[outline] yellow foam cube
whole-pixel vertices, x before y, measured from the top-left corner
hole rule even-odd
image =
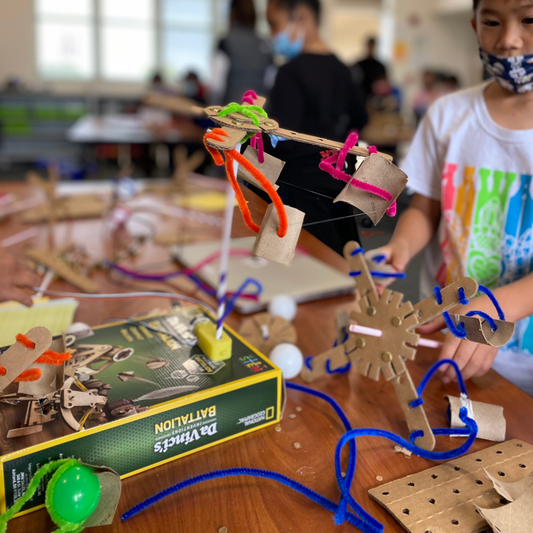
[[[198,346],[212,361],[220,361],[230,359],[232,355],[232,339],[224,330],[221,340],[216,340],[216,325],[209,321],[205,321],[196,325],[195,330],[195,334],[198,338]]]

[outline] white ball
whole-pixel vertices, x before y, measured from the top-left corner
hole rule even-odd
[[[295,318],[297,310],[297,305],[294,299],[288,296],[283,295],[279,295],[274,297],[271,301],[268,306],[268,310],[271,315],[278,316],[290,322]]]
[[[289,380],[298,376],[302,370],[304,362],[304,357],[298,347],[292,344],[286,343],[282,343],[274,348],[268,357],[274,365],[281,369],[284,379]]]

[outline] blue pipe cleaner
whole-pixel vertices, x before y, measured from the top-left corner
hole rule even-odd
[[[467,333],[462,322],[456,327],[449,313],[450,312],[444,312],[443,317],[450,332],[455,336],[462,339],[466,338]],[[442,305],[443,301],[440,287],[436,286],[434,289],[434,294],[438,305]],[[464,289],[463,291],[463,296],[459,295],[459,297],[464,299]]]
[[[351,430],[351,425],[342,409],[336,401],[325,393],[292,383],[286,383],[287,388],[310,394],[326,401],[332,406],[348,431],[338,443],[335,455],[335,466],[337,482],[341,491],[342,497],[339,505],[295,481],[278,473],[263,470],[247,468],[239,468],[217,471],[198,476],[181,482],[157,494],[134,507],[122,516],[122,520],[126,521],[162,499],[181,490],[202,482],[226,477],[243,476],[249,476],[273,480],[283,484],[304,495],[328,510],[336,513],[335,523],[340,525],[345,521],[358,528],[364,533],[382,533],[384,528],[382,524],[369,515],[350,495],[350,489],[355,472],[356,462],[356,449],[355,438],[362,436],[377,436],[386,438],[424,458],[437,461],[449,460],[460,456],[468,451],[477,436],[477,424],[467,416],[467,410],[463,407],[458,414],[467,427],[459,429],[440,428],[432,430],[435,435],[464,435],[469,438],[457,449],[445,452],[430,452],[422,449],[387,431],[372,428]],[[348,442],[350,449],[348,472],[344,479],[341,472],[341,457],[342,449]],[[411,436],[422,437],[424,432],[415,432]],[[347,502],[356,514],[349,512],[346,507]],[[429,377],[422,382],[429,381]]]
[[[371,276],[377,278],[386,278],[405,279],[406,275],[405,273],[389,273],[374,271],[370,271]],[[361,275],[363,273],[360,271],[353,271],[348,274],[352,277],[357,277]]]
[[[501,321],[505,321],[505,315],[493,293],[486,287],[482,285],[479,285],[479,291],[483,293],[487,296],[488,296],[495,308],[498,314],[498,316]]]
[[[262,284],[258,281],[252,278],[247,278],[244,282],[227,303],[226,311],[223,317],[223,321],[230,315],[234,308],[237,301],[245,292],[248,285],[254,285],[257,291],[253,296],[259,296],[263,293],[263,288]]]
[[[358,255],[356,254],[364,253],[364,249],[363,248],[359,248],[355,250],[351,253],[351,255],[352,257]]]
[[[466,314],[467,317],[478,316],[479,316],[488,322],[493,332],[497,330],[498,327],[496,323],[492,317],[486,313],[485,313],[481,311],[471,311]]]

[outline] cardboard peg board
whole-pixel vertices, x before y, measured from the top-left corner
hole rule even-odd
[[[471,401],[472,409],[474,418],[478,426],[478,438],[497,442],[501,442],[505,441],[506,431],[506,421],[503,414],[503,407],[479,402]],[[450,407],[450,428],[462,428],[466,427],[459,417],[459,411],[463,406],[463,402],[461,398],[450,396],[445,397],[449,401]]]
[[[515,324],[510,322],[495,320],[497,328],[494,332],[487,321],[480,317],[476,316],[471,317],[459,315],[451,315],[456,325],[462,322],[467,333],[466,339],[476,343],[488,345],[495,347],[501,347],[508,343],[514,332]]]
[[[240,336],[264,355],[268,357],[271,351],[278,345],[284,343],[296,344],[297,340],[297,333],[296,329],[291,323],[280,317],[272,315],[269,313],[261,313],[243,322],[239,330]]]
[[[263,173],[266,178],[273,186],[276,190],[280,188],[276,183],[286,163],[266,153],[264,155],[264,163],[260,164],[258,157],[258,150],[248,145],[243,155],[256,168]],[[238,170],[238,177],[264,191],[263,187],[243,165],[239,165]]]
[[[408,180],[407,175],[389,161],[377,154],[371,154],[364,162],[354,175],[357,180],[374,185],[388,192],[392,195],[392,200],[388,201],[374,194],[359,189],[353,186],[350,181],[334,201],[335,203],[341,201],[354,206],[362,211],[377,225],[393,202],[396,200],[407,184]]]
[[[369,495],[389,511],[409,533],[479,533],[491,530],[482,516],[476,512],[474,504],[487,509],[499,509],[509,504],[501,504],[502,498],[485,474],[484,468],[494,477],[511,483],[523,480],[533,468],[533,446],[518,440],[512,440],[473,454],[467,455],[455,460],[380,486],[370,490]]]
[[[288,223],[288,230],[286,236],[282,238],[278,237],[279,220],[277,211],[274,204],[270,204],[267,209],[253,249],[253,255],[286,265],[290,264],[294,256],[299,237],[302,229],[305,213],[289,206],[285,206]]]

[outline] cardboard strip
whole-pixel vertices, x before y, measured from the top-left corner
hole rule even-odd
[[[495,320],[497,328],[494,332],[487,321],[480,317],[476,316],[469,317],[460,315],[451,315],[456,325],[463,323],[467,334],[466,339],[476,343],[488,345],[495,347],[501,347],[508,343],[514,333],[515,324],[510,322],[505,321]]]
[[[408,180],[407,175],[389,161],[382,157],[376,154],[371,154],[360,167],[353,176],[352,181],[356,179],[365,183],[376,186],[390,193],[393,199],[388,201],[375,194],[360,189],[352,185],[352,182],[348,183],[334,201],[334,203],[340,202],[344,202],[354,206],[362,211],[377,225],[391,205],[396,200],[407,184]]]
[[[378,257],[383,255],[379,248],[365,252],[364,256],[367,263],[371,271],[386,274],[392,274],[397,272],[391,265],[384,262],[379,262],[374,259]],[[375,281],[382,286],[387,287],[396,281],[395,278],[384,278]]]
[[[472,414],[478,426],[478,438],[497,442],[501,442],[505,441],[506,431],[506,421],[503,414],[503,407],[497,406],[471,400]],[[445,397],[449,401],[450,407],[450,428],[462,428],[466,427],[460,419],[459,412],[463,405],[463,402],[461,398],[450,396]]]
[[[260,164],[258,157],[258,150],[249,146],[248,146],[244,153],[244,157],[254,165],[259,171],[263,173],[267,180],[273,185],[274,189],[279,189],[279,187],[276,183],[286,163],[266,153],[264,155],[264,163]],[[238,177],[260,189],[260,190],[264,190],[260,182],[254,178],[252,174],[242,165],[239,165],[238,170]]]
[[[411,434],[416,431],[423,431],[423,436],[416,439],[415,444],[425,450],[431,451],[435,448],[436,440],[422,404],[415,408],[410,407],[410,403],[418,398],[417,390],[409,373],[406,371],[397,375],[392,381],[398,399],[404,413],[409,430]]]
[[[35,327],[26,333],[26,337],[35,344],[35,348],[28,348],[17,342],[5,351],[0,357],[0,365],[6,369],[6,374],[0,377],[0,391],[2,391],[16,379],[19,375],[30,367],[45,351],[49,349],[52,342],[52,336],[49,330],[43,327]]]
[[[442,300],[442,305],[438,304],[435,296],[431,296],[414,305],[414,309],[418,319],[419,325],[425,324],[441,315],[445,312],[460,304],[458,289],[463,288],[467,299],[473,298],[478,293],[478,284],[471,278],[465,277],[445,287],[441,290]]]
[[[253,255],[283,264],[288,265],[293,259],[300,234],[302,229],[305,213],[289,206],[285,206],[285,210],[287,215],[288,229],[286,236],[282,238],[278,237],[279,219],[278,214],[274,204],[270,204],[267,209],[259,232],[253,248]]]
[[[454,460],[375,488],[369,491],[370,496],[388,510],[406,530],[412,533],[442,532],[447,533],[479,533],[487,530],[488,525],[472,504],[491,509],[507,508],[508,504],[501,504],[501,497],[486,477],[483,468],[487,470],[493,477],[511,482],[516,482],[524,479],[533,467],[533,446],[521,441],[513,440]]]
[[[361,247],[356,241],[351,241],[346,244],[343,251],[345,259],[348,261],[351,272],[362,272],[359,276],[355,277],[357,290],[362,297],[363,297],[370,293],[374,294],[377,298],[377,292],[366,261],[365,261],[363,253],[356,253],[354,256],[354,251],[361,249]]]
[[[304,365],[304,367],[300,375],[301,379],[309,383],[328,373],[326,369],[327,364],[329,360],[329,367],[331,371],[345,367],[351,362],[347,355],[345,345],[340,345],[320,355],[315,357],[310,361],[311,369]]]

